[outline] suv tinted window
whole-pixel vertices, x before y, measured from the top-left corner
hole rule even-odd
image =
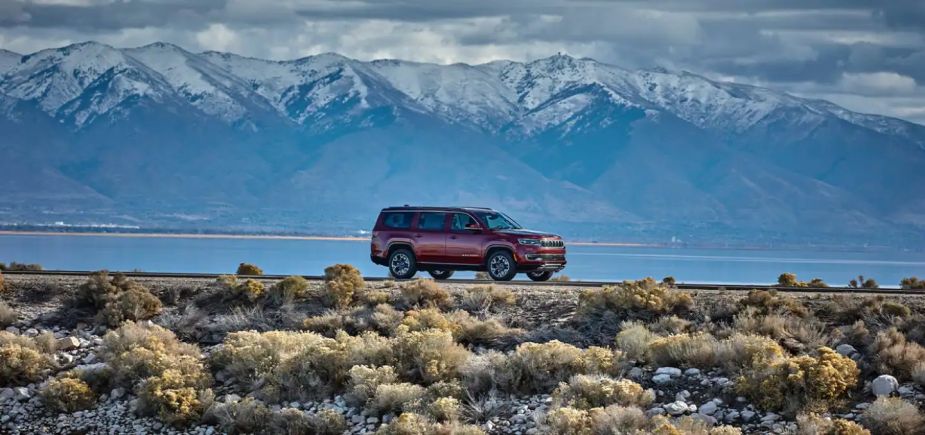
[[[438,231],[443,229],[446,213],[438,212],[422,212],[419,217],[417,228],[423,230]]]
[[[405,229],[410,228],[413,215],[413,212],[389,212],[384,214],[382,221],[384,226],[388,228],[401,229]]]
[[[465,231],[466,226],[470,225],[474,225],[478,226],[478,224],[472,217],[467,214],[463,213],[454,213],[451,224],[451,230],[456,231]]]

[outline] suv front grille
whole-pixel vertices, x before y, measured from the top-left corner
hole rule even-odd
[[[560,240],[542,240],[541,242],[541,246],[544,247],[564,247],[564,241]]]

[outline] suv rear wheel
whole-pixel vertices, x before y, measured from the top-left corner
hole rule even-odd
[[[398,248],[389,255],[388,263],[390,272],[393,277],[397,279],[409,279],[414,276],[417,271],[416,266],[416,262],[414,254],[409,250],[405,248]]]
[[[528,272],[527,275],[532,281],[547,281],[552,277],[553,273],[552,271],[536,271],[532,272]]]
[[[506,251],[499,250],[492,253],[487,259],[486,264],[488,273],[493,280],[500,281],[510,281],[516,274],[516,264],[511,254]]]
[[[436,280],[442,280],[449,279],[453,275],[454,271],[450,270],[438,269],[433,270],[429,270],[428,273]]]

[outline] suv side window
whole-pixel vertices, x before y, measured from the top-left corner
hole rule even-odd
[[[422,212],[419,216],[417,228],[426,231],[443,231],[446,213],[441,212]]]
[[[480,226],[470,215],[463,213],[454,213],[451,224],[451,231],[458,232],[466,232],[466,227],[471,225]]]
[[[385,227],[393,229],[406,229],[410,228],[413,215],[413,212],[389,212],[384,214],[382,222]]]

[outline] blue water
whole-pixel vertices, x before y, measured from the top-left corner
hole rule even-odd
[[[337,263],[354,264],[367,276],[386,276],[386,269],[370,263],[368,241],[354,241],[158,237],[152,238],[54,235],[0,235],[0,261],[42,264],[47,269],[80,270],[108,269],[125,271],[233,273],[240,262],[249,262],[261,266],[267,274],[294,274],[321,275],[326,266]],[[772,283],[781,272],[794,272],[801,280],[819,277],[833,285],[844,285],[859,274],[875,278],[882,286],[896,286],[902,277],[913,276],[925,277],[925,253],[895,252],[831,252],[803,250],[752,250],[586,246],[570,245],[568,249],[568,267],[562,272],[575,280],[617,280],[672,275],[680,282],[745,283]],[[471,277],[472,273],[459,272],[456,277]]]

